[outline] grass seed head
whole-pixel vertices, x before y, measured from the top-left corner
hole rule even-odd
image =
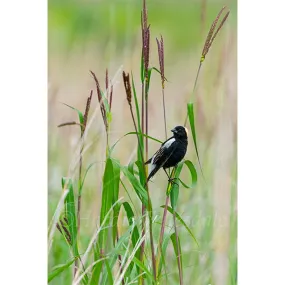
[[[87,99],[85,110],[84,117],[83,132],[84,133],[87,123],[88,115],[90,109],[91,101],[93,93],[93,90],[91,90],[90,95]]]
[[[127,102],[128,100],[129,105],[131,105],[132,95],[130,81],[129,74],[126,74],[124,70],[123,73],[123,79],[126,92],[127,98]]]
[[[200,61],[203,62],[214,40],[220,30],[221,29],[229,14],[229,10],[223,19],[215,33],[215,31],[216,27],[221,15],[226,8],[226,6],[224,6],[220,11],[215,19],[212,24],[207,36],[203,49],[201,59]],[[214,33],[214,37],[213,35]]]
[[[158,49],[158,53],[160,69],[161,76],[162,88],[164,89],[165,76],[164,71],[164,43],[162,35],[160,41],[156,38]]]
[[[98,97],[98,101],[100,105],[101,112],[105,127],[106,131],[108,130],[108,122],[106,112],[106,110],[101,93],[100,85],[98,80],[95,74],[95,73],[90,70],[91,73],[93,77],[96,84],[97,93]]]
[[[142,45],[143,43],[142,52],[144,64],[145,76],[145,77],[147,81],[149,63],[149,59],[150,41],[150,25],[148,25],[148,15],[146,5],[146,1],[144,0],[143,3],[143,9],[141,15],[141,20],[142,40]]]

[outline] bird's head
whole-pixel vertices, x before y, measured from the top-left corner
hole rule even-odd
[[[171,130],[173,132],[174,136],[175,137],[181,139],[187,139],[188,137],[188,131],[186,127],[180,126],[176,126],[175,128]]]

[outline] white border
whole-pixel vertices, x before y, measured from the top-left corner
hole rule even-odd
[[[0,29],[1,40],[0,57],[1,81],[0,85],[1,111],[1,187],[1,204],[0,208],[1,226],[0,242],[1,248],[1,284],[47,284],[47,278],[47,145],[47,1],[6,1],[1,4]]]
[[[284,126],[285,122],[284,113],[285,84],[284,59],[284,11],[280,1],[239,1],[238,20],[238,151],[238,273],[239,285],[250,284],[284,284],[284,258],[285,248],[284,221],[285,217],[284,154],[285,145]]]

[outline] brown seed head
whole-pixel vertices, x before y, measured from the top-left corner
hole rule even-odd
[[[91,103],[92,96],[93,94],[93,90],[91,90],[90,95],[87,99],[86,108],[85,106],[84,121],[82,133],[83,134],[85,130],[87,123],[88,115]]]
[[[162,88],[164,88],[165,77],[164,70],[164,45],[163,38],[162,35],[160,41],[156,38],[158,49],[159,62],[161,75]]]
[[[215,35],[214,32],[216,28],[216,26],[219,20],[221,15],[226,8],[226,6],[224,6],[220,11],[215,19],[212,24],[207,36],[202,53],[201,62],[204,60],[213,42],[213,41],[221,28],[226,20],[228,16],[229,12],[226,14],[221,23],[219,26],[219,27],[215,33]],[[214,34],[214,37],[213,35]]]
[[[95,74],[95,73],[90,70],[91,73],[93,77],[96,84],[97,93],[98,97],[98,101],[100,105],[101,112],[105,127],[106,131],[108,130],[108,123],[106,113],[106,111],[102,96],[101,95],[101,91],[100,87],[99,82]]]
[[[127,97],[127,102],[128,100],[129,105],[131,105],[132,95],[130,81],[129,74],[126,74],[124,70],[123,73],[123,79],[126,93]]]

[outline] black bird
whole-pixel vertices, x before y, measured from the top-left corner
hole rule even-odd
[[[181,126],[177,126],[171,130],[173,132],[173,136],[167,140],[162,144],[160,148],[145,164],[151,164],[150,173],[147,179],[147,183],[151,177],[152,178],[161,167],[163,168],[169,179],[170,178],[165,169],[176,166],[184,157],[186,153],[187,149],[188,141],[188,131],[186,127]]]

